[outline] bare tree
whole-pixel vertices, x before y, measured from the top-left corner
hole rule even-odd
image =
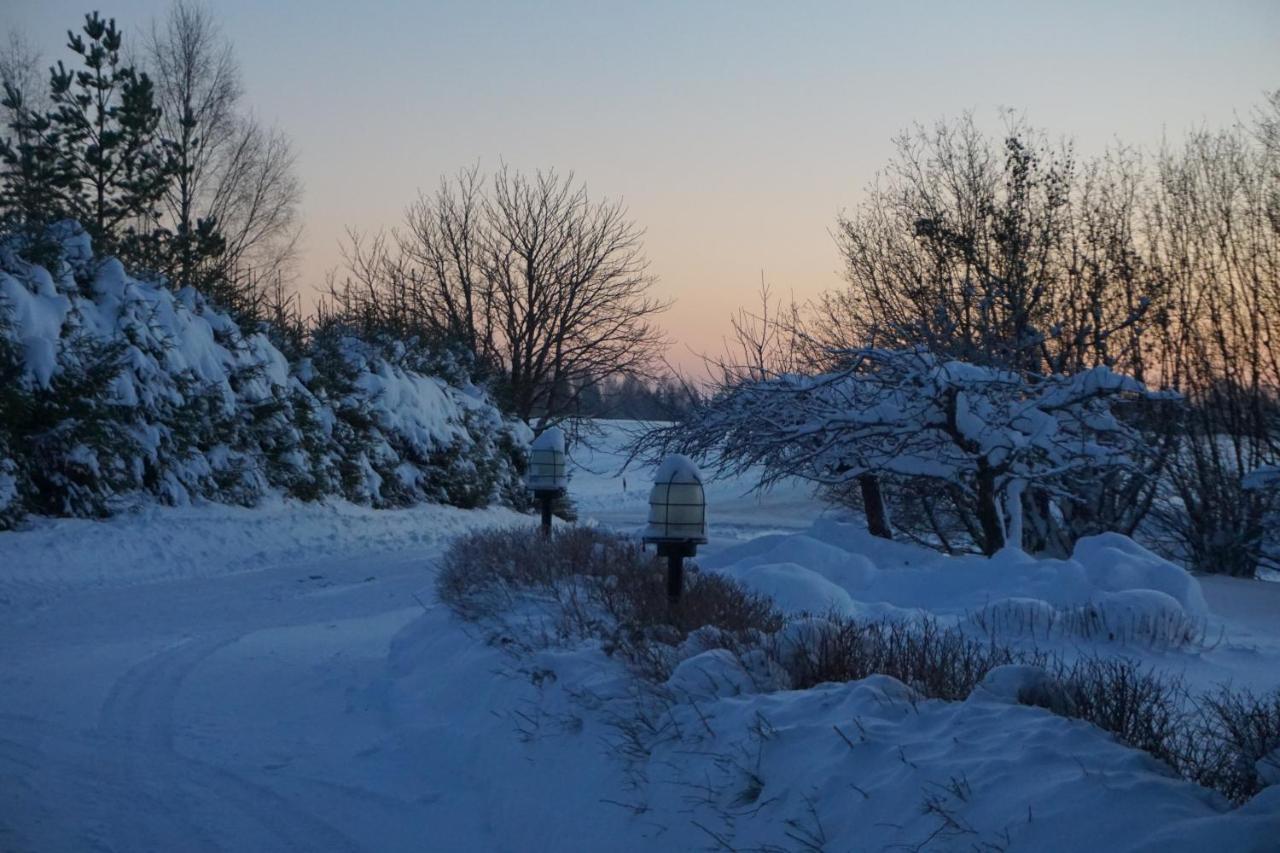
[[[718,377],[719,386],[728,386],[743,380],[761,380],[801,369],[810,363],[810,341],[804,327],[800,306],[793,300],[784,304],[781,299],[775,299],[771,286],[766,282],[762,274],[760,286],[757,292],[759,306],[755,312],[740,307],[730,319],[732,336],[724,341],[723,354],[719,357],[703,357],[709,373]]]
[[[209,10],[188,0],[177,0],[164,20],[153,24],[147,49],[163,114],[163,133],[170,142],[177,175],[165,197],[165,221],[179,241],[174,273],[182,283],[200,281],[250,292],[237,297],[256,305],[265,292],[291,277],[299,230],[297,210],[302,194],[291,143],[281,131],[265,128],[242,109],[244,91],[232,49]]]
[[[665,342],[651,319],[668,306],[648,293],[653,282],[641,245],[642,233],[618,201],[592,201],[581,183],[551,171],[526,176],[504,166],[487,180],[472,168],[442,182],[435,195],[421,197],[408,210],[405,230],[370,237],[349,232],[345,281],[331,284],[328,300],[337,312],[394,332],[463,345],[501,374],[500,392],[516,416],[546,423],[572,414],[581,395],[610,376],[653,373]]]
[[[1170,472],[1171,499],[1159,516],[1184,558],[1202,570],[1252,576],[1263,557],[1265,533],[1277,508],[1275,492],[1246,488],[1251,471],[1280,462],[1280,232],[1276,220],[1276,200],[1280,192],[1280,152],[1274,144],[1274,129],[1263,112],[1259,126],[1238,125],[1224,131],[1192,133],[1180,148],[1167,148],[1161,155],[1149,213],[1148,234],[1151,258],[1169,282],[1173,308],[1163,344],[1165,371],[1190,402],[1181,427],[1183,443]]]
[[[413,283],[414,312],[431,325],[433,334],[459,341],[474,352],[494,353],[496,346],[496,290],[485,269],[489,253],[488,212],[484,192],[484,180],[477,166],[459,171],[450,182],[443,181],[433,196],[421,195],[406,213],[406,229],[398,241],[401,260],[410,268],[402,274]]]
[[[0,89],[10,88],[19,95],[24,108],[41,113],[48,109],[48,79],[42,69],[42,56],[23,33],[15,29],[9,31],[6,41],[0,48]]]
[[[1001,142],[986,136],[968,115],[958,122],[916,128],[897,139],[895,160],[853,214],[840,217],[836,235],[849,287],[820,301],[813,334],[828,350],[860,345],[927,345],[932,351],[968,361],[1028,371],[1071,372],[1101,363],[1142,376],[1141,352],[1128,332],[1141,324],[1150,311],[1152,283],[1138,261],[1133,232],[1141,161],[1124,149],[1081,167],[1069,144],[1052,144],[1017,120],[1011,122]]]

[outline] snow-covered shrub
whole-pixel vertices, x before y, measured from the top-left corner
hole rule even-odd
[[[1071,716],[1077,712],[1077,707],[1065,687],[1054,674],[1042,667],[1024,664],[1006,664],[995,668],[986,674],[967,700],[976,703],[987,703],[1020,704],[1044,708],[1062,716]]]
[[[308,347],[314,354],[291,363],[262,331],[248,331],[197,292],[133,278],[114,258],[94,258],[86,235],[70,222],[53,229],[62,253],[53,272],[26,262],[8,244],[0,252],[0,528],[11,526],[25,514],[101,516],[149,499],[180,505],[199,499],[251,505],[273,490],[306,500],[336,495],[380,507],[432,501],[469,507],[524,499],[519,480],[528,430],[502,416],[483,391],[467,383],[461,387],[392,363],[374,347],[349,337],[320,334]]]
[[[404,345],[395,341],[366,342],[340,324],[329,324],[315,331],[307,358],[297,373],[305,388],[328,406],[333,452],[330,468],[336,471],[343,492],[349,499],[381,506],[404,505],[426,500],[473,508],[494,501],[517,504],[525,499],[520,476],[529,433],[524,426],[503,417],[483,392],[461,376],[461,387],[403,366],[405,362],[422,366],[422,356],[408,358]]]
[[[1075,637],[1097,641],[1139,645],[1157,648],[1179,648],[1198,643],[1204,639],[1206,628],[1205,622],[1190,617],[1174,598],[1154,590],[1127,590],[1122,592],[1101,594],[1097,600],[1081,604],[1057,608],[1040,599],[1008,598],[994,601],[969,615],[968,621],[986,635],[1050,640]]]
[[[1101,642],[1128,643],[1160,648],[1178,648],[1204,641],[1209,612],[1199,581],[1186,571],[1120,534],[1109,533],[1079,539],[1069,560],[1004,560],[1002,584],[975,574],[971,583],[983,585],[993,599],[967,615],[970,622],[989,635],[1026,635],[1033,638],[1078,637]]]

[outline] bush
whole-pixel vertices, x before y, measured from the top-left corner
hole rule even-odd
[[[1184,686],[1178,677],[1159,673],[1153,669],[1143,670],[1136,663],[1125,658],[1084,658],[1069,668],[1060,667],[1055,676],[1068,698],[1069,716],[1085,720],[1113,734],[1124,743],[1147,752],[1177,769],[1185,763],[1187,728]]]
[[[1238,690],[1222,687],[1217,692],[1201,697],[1197,704],[1197,723],[1193,736],[1199,748],[1192,753],[1195,781],[1223,792],[1234,802],[1245,802],[1269,784],[1280,784],[1280,689],[1259,696],[1246,689]]]
[[[1115,735],[1121,742],[1144,751],[1163,761],[1182,777],[1218,791],[1238,805],[1245,802],[1280,777],[1280,763],[1273,757],[1280,748],[1280,689],[1260,696],[1249,690],[1223,686],[1208,694],[1193,695],[1178,676],[1142,668],[1137,662],[1124,659],[1085,658],[1071,666],[1055,665],[1052,677],[1067,699],[1064,705],[1050,709],[1064,716],[1085,720]],[[1024,704],[1043,704],[1026,697],[1019,697]],[[1264,776],[1264,764],[1271,777]]]
[[[724,634],[724,643],[755,633],[766,634],[780,630],[784,620],[771,601],[720,575],[691,571],[685,576],[684,594],[674,607],[666,599],[665,565],[633,540],[590,527],[560,527],[547,539],[535,528],[516,528],[481,531],[458,538],[446,553],[436,582],[439,597],[468,619],[495,618],[511,607],[516,595],[532,593],[552,602],[559,636],[566,638],[592,637],[603,641],[608,649],[648,669],[657,678],[670,664],[662,655],[652,655],[654,644],[674,648],[698,628],[711,627]]]
[[[786,669],[795,688],[802,689],[821,683],[859,680],[874,674],[889,675],[907,684],[925,697],[953,700],[964,699],[993,668],[1012,663],[1044,663],[1044,656],[971,638],[958,629],[941,627],[932,617],[911,621],[889,620],[868,623],[841,615],[793,623],[781,636],[772,639],[770,652]]]
[[[550,539],[545,539],[535,528],[514,527],[473,532],[457,538],[445,553],[437,579],[439,598],[470,620],[493,616],[509,604],[513,593],[532,591],[550,594],[561,584],[577,578],[585,579],[649,571],[653,561],[633,542],[586,527],[556,527]]]

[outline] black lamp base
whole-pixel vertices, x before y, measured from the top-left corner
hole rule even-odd
[[[696,556],[697,543],[689,540],[664,540],[655,542],[658,556],[667,558],[668,565],[667,580],[667,592],[669,602],[674,606],[679,600],[683,592],[684,558]]]

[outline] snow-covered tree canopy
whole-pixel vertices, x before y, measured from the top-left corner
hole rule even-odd
[[[865,348],[839,352],[842,369],[817,375],[782,375],[725,388],[684,422],[653,433],[643,449],[678,449],[710,460],[720,471],[740,473],[759,465],[761,486],[792,475],[827,485],[847,484],[867,475],[927,479],[958,487],[972,495],[987,513],[984,550],[995,550],[1006,538],[1020,539],[1020,502],[1023,489],[1032,484],[1063,503],[1072,501],[1071,481],[1131,466],[1144,450],[1139,432],[1119,414],[1124,401],[1167,399],[1169,395],[1150,392],[1140,382],[1101,366],[1072,375],[1032,376],[940,358],[922,349],[893,350]]]

